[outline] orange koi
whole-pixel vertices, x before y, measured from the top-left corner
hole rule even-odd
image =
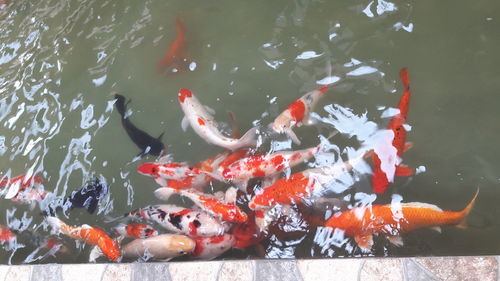
[[[353,237],[356,242],[363,251],[369,251],[373,245],[373,234],[380,234],[386,236],[392,244],[399,246],[403,246],[403,240],[399,235],[405,233],[424,227],[432,228],[440,232],[439,226],[444,225],[454,225],[460,228],[466,228],[466,219],[474,205],[480,189],[478,189],[469,204],[461,211],[456,212],[450,211],[444,211],[435,205],[417,202],[367,206],[354,208],[350,210],[339,213],[329,218],[325,224],[326,227],[336,228],[344,231],[345,236]]]
[[[182,22],[177,17],[176,22],[177,35],[175,39],[171,44],[164,57],[158,62],[157,69],[158,73],[164,72],[167,67],[172,66],[179,70],[179,64],[187,59],[184,57],[185,41],[185,28]]]
[[[409,108],[410,96],[409,78],[407,69],[403,68],[400,72],[400,76],[405,90],[401,97],[398,105],[399,113],[392,118],[387,129],[392,131],[394,135],[392,145],[397,151],[397,155],[400,160],[406,148],[405,142],[407,133],[404,127],[406,121]],[[381,161],[378,155],[374,153],[372,158],[373,162],[373,171],[372,184],[374,192],[379,194],[384,193],[387,189],[394,176],[408,176],[413,174],[413,169],[399,163],[395,166],[394,175],[389,175],[383,170]]]
[[[79,227],[70,226],[65,223],[59,219],[55,217],[47,217],[47,221],[50,226],[56,231],[60,232],[74,239],[82,241],[87,244],[97,246],[103,254],[113,261],[118,261],[121,257],[121,250],[119,245],[116,241],[109,237],[107,233],[103,230],[96,227],[92,227],[88,225],[83,225]]]

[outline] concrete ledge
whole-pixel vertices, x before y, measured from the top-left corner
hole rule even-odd
[[[353,280],[370,281],[375,280],[400,281],[445,281],[462,280],[499,281],[499,269],[498,265],[499,257],[442,257],[420,258],[376,258],[354,259],[322,259],[300,260],[260,260],[226,261],[177,262],[159,263],[101,264],[68,264],[60,265],[56,264],[40,265],[0,266],[0,280],[9,281],[77,281],[81,280],[124,281],[224,281],[228,280],[243,281],[272,281],[276,280],[303,281],[346,281]]]

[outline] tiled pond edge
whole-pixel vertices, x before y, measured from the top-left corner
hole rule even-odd
[[[262,260],[190,262],[146,263],[114,264],[63,264],[4,266],[0,266],[0,281],[86,281],[90,280],[111,281],[240,281],[246,280],[257,281],[285,280],[292,281],[319,281],[324,280],[341,281],[352,280],[369,281],[376,280],[393,281],[400,280],[411,281],[464,280],[499,281],[499,266],[500,257],[493,256],[483,257],[440,257],[418,258],[321,259],[307,260]]]

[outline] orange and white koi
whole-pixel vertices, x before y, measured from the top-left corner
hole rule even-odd
[[[220,220],[205,212],[188,209],[168,204],[158,205],[149,206],[137,209],[124,216],[124,217],[128,218],[149,220],[158,224],[162,227],[170,231],[181,234],[186,234],[192,236],[215,236],[225,233],[226,227]]]
[[[169,234],[162,234],[157,236],[146,238],[136,239],[122,247],[123,257],[130,258],[150,258],[163,260],[167,260],[190,253],[195,249],[196,244],[194,240],[183,235]]]
[[[206,260],[210,260],[215,258],[219,256],[228,250],[232,248],[236,241],[234,236],[230,234],[222,234],[222,235],[210,237],[200,237],[194,238],[196,245],[195,249],[191,254],[193,257]]]
[[[358,165],[363,161],[364,155],[360,155],[355,158],[342,163],[320,168],[315,168],[296,173],[287,178],[283,178],[278,180],[255,195],[248,204],[249,208],[253,210],[272,207],[277,204],[288,205],[303,201],[309,198],[322,193],[322,187],[327,185],[337,178],[353,170],[353,167]]]
[[[382,162],[377,153],[373,153],[373,170],[372,185],[375,193],[384,193],[387,189],[394,178],[394,176],[408,176],[413,174],[413,169],[411,169],[405,165],[400,164],[403,153],[406,149],[405,139],[406,141],[406,130],[404,126],[405,125],[409,108],[410,94],[410,90],[408,72],[406,68],[404,68],[400,71],[400,75],[405,90],[398,104],[399,113],[392,118],[387,129],[392,131],[394,135],[392,142],[392,146],[396,149],[398,158],[395,167],[390,169],[390,171],[382,169]]]
[[[310,114],[319,100],[329,89],[329,85],[324,85],[317,89],[309,92],[297,100],[292,103],[279,115],[276,118],[270,126],[275,132],[287,134],[296,145],[302,143],[293,131],[293,128],[303,125],[309,125],[314,124],[314,120],[311,118]]]
[[[47,217],[47,222],[56,232],[60,232],[74,239],[82,241],[87,244],[97,246],[102,253],[107,257],[113,261],[118,261],[121,257],[121,252],[119,244],[114,240],[103,230],[99,228],[87,225],[83,225],[79,227],[70,226],[65,223],[59,219],[55,217]]]
[[[283,171],[288,168],[292,168],[310,159],[320,150],[320,146],[317,146],[297,151],[281,151],[269,154],[265,154],[253,155],[246,157],[234,162],[222,171],[222,176],[225,180],[229,180],[233,182],[238,182],[246,188],[248,180],[259,177],[270,177]]]
[[[121,224],[114,228],[114,231],[119,235],[124,237],[139,238],[146,238],[156,236],[159,234],[157,230],[150,226],[145,224],[133,224],[129,225]]]
[[[181,70],[179,64],[184,61],[187,61],[184,54],[185,44],[185,28],[182,22],[177,17],[176,24],[177,34],[175,40],[171,44],[164,57],[158,62],[157,69],[158,73],[164,72],[167,67],[172,66],[176,68],[179,72]]]
[[[200,175],[199,171],[185,164],[181,163],[143,163],[137,168],[138,172],[144,175],[150,176],[154,178],[157,183],[163,186],[167,185],[169,180],[179,181],[181,182],[195,175]]]
[[[232,200],[224,201],[214,196],[205,194],[197,191],[191,190],[176,190],[169,188],[157,188],[154,193],[157,198],[161,200],[167,200],[173,193],[177,193],[190,199],[198,206],[203,209],[203,210],[221,218],[224,221],[240,223],[247,221],[247,215],[234,202],[236,199],[234,194]]]
[[[435,205],[417,202],[380,205],[376,205],[357,207],[337,214],[333,216],[326,221],[325,226],[337,229],[343,230],[345,236],[352,237],[363,251],[369,251],[373,245],[373,235],[378,234],[386,236],[392,244],[399,246],[403,246],[403,240],[399,235],[423,227],[432,228],[440,232],[440,226],[445,225],[454,225],[460,228],[466,228],[466,219],[474,205],[479,191],[478,189],[469,204],[461,211],[456,212],[450,211],[444,211]]]
[[[211,114],[207,111],[213,111],[202,105],[189,89],[181,88],[178,95],[180,104],[185,116],[182,121],[182,127],[185,131],[189,125],[190,125],[199,136],[207,141],[207,142],[233,151],[243,147],[256,146],[256,136],[257,126],[248,131],[239,139],[230,138],[223,135],[218,129],[215,121]]]

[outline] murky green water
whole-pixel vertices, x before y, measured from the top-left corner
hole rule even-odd
[[[95,177],[103,177],[110,186],[110,194],[94,215],[75,209],[60,217],[74,225],[86,223],[106,228],[105,216],[114,217],[144,205],[160,203],[151,192],[158,186],[153,180],[136,172],[139,163],[155,160],[152,155],[137,160],[138,149],[124,131],[110,95],[117,92],[133,100],[128,106],[134,124],[155,137],[165,132],[163,140],[175,161],[195,163],[224,150],[208,144],[190,129],[183,133],[180,125],[183,114],[177,100],[178,88],[188,88],[217,112],[216,119],[227,122],[226,110],[235,112],[242,131],[249,129],[255,119],[266,125],[286,106],[331,75],[340,78],[315,111],[322,117],[329,117],[323,106],[337,104],[360,115],[366,112],[368,119],[384,130],[390,118],[382,118],[383,109],[396,106],[402,91],[398,71],[403,67],[409,68],[412,96],[408,122],[412,126],[407,139],[415,144],[404,156],[404,162],[412,167],[425,166],[425,172],[406,178],[397,178],[388,193],[378,197],[374,203],[390,203],[392,194],[399,194],[405,202],[417,201],[435,204],[446,210],[460,210],[467,204],[476,188],[480,187],[478,202],[469,218],[470,227],[465,230],[445,226],[441,235],[424,228],[404,235],[405,247],[397,248],[377,237],[372,255],[466,255],[499,254],[500,212],[496,202],[500,197],[500,155],[498,147],[498,47],[500,43],[500,7],[490,1],[476,1],[468,7],[451,1],[245,1],[36,1],[12,0],[0,13],[0,171],[2,175],[15,176],[32,171],[44,179],[44,188],[61,196],[67,195]],[[359,256],[361,252],[342,249],[323,251],[314,242],[315,228],[294,243],[283,244],[270,238],[262,242],[264,250],[230,250],[220,258]],[[155,67],[176,35],[175,17],[181,18],[186,28],[186,54],[195,62],[190,72],[158,74]],[[39,209],[1,199],[0,224],[19,229],[17,221],[28,218],[21,227],[43,237],[49,235]],[[87,262],[90,249],[64,236],[63,241],[71,253],[44,258],[41,262]],[[22,263],[37,247],[20,240],[17,249],[0,248],[0,263]],[[317,134],[334,130],[330,125],[296,129],[303,142],[302,147],[317,144]],[[340,133],[331,140],[341,148],[359,145],[355,137]],[[363,175],[353,191],[371,193],[370,175]]]

